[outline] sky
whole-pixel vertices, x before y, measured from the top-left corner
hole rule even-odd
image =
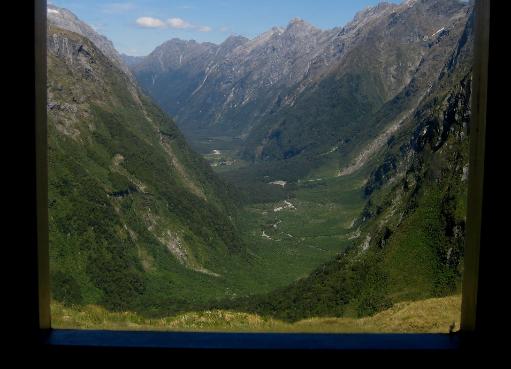
[[[153,51],[157,46],[170,39],[177,38],[188,40],[193,39],[199,42],[221,43],[232,34],[253,38],[275,26],[285,27],[292,18],[300,18],[321,29],[328,29],[344,25],[351,20],[358,11],[377,4],[380,0],[125,0],[47,0],[51,4],[68,9],[100,33],[112,40],[117,50],[128,55],[143,56]],[[388,0],[399,4],[401,0]]]

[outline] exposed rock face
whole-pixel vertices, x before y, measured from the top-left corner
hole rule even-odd
[[[286,28],[275,27],[255,39],[231,38],[220,45],[182,41],[175,39],[166,42],[133,68],[134,73],[141,84],[165,109],[176,117],[181,129],[190,136],[224,134],[242,137],[246,142],[241,154],[246,158],[267,160],[291,158],[297,155],[318,152],[341,143],[349,136],[353,142],[355,134],[381,124],[372,115],[406,90],[408,102],[419,98],[438,75],[439,65],[443,65],[462,32],[470,6],[458,0],[423,0],[398,4],[383,3],[360,12],[345,27],[322,31],[300,19],[293,19]],[[310,106],[316,106],[313,114],[302,111],[311,111]],[[353,150],[348,147],[345,155]]]
[[[95,44],[95,46],[122,70],[126,73],[131,76],[131,72],[119,54],[110,40],[104,36],[99,34],[90,26],[81,20],[68,10],[51,4],[49,4],[47,8],[47,17],[48,23],[53,25],[58,28],[67,30],[78,34],[85,37]]]

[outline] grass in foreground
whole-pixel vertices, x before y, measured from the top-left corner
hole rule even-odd
[[[92,305],[82,307],[70,308],[56,302],[52,302],[52,328],[68,329],[133,330],[188,331],[209,332],[213,331],[230,332],[251,332],[340,333],[448,333],[452,324],[455,330],[459,329],[461,306],[461,295],[419,301],[399,303],[390,309],[369,317],[359,319],[347,318],[316,318],[304,320],[294,323],[289,323],[253,314],[227,311],[215,311],[193,312],[160,319],[148,319],[134,313],[128,312],[118,313],[110,312],[101,307]]]

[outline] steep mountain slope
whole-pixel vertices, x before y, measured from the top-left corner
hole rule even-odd
[[[388,137],[373,162],[374,168],[364,188],[367,204],[359,219],[354,224],[352,247],[332,261],[321,266],[309,276],[271,294],[227,303],[226,307],[273,316],[293,321],[315,316],[365,316],[383,310],[400,301],[449,295],[459,291],[462,269],[466,204],[466,187],[468,164],[468,145],[470,113],[473,18],[473,13],[440,71],[438,78],[417,108],[407,115],[400,127]]]
[[[162,108],[169,112],[176,114],[186,105],[186,110],[193,114],[194,109],[198,107],[197,114],[201,114],[202,108],[197,106],[188,106],[189,99],[198,93],[207,81],[210,69],[223,62],[228,54],[238,46],[247,41],[244,37],[229,37],[222,45],[207,43],[200,44],[194,41],[184,41],[177,39],[173,39],[156,48],[150,55],[134,66],[133,70],[137,72],[137,81],[152,95]],[[208,99],[222,99],[224,94],[216,93]],[[221,83],[228,83],[228,79],[221,77]],[[181,129],[187,128],[185,124]]]
[[[378,14],[371,23],[363,26],[364,32],[355,45],[341,56],[338,64],[328,69],[324,75],[306,88],[296,99],[291,107],[285,108],[262,123],[250,135],[244,149],[245,156],[253,153],[262,160],[291,158],[300,155],[314,158],[328,151],[335,151],[341,168],[350,164],[350,160],[371,144],[376,135],[395,124],[397,112],[405,113],[414,109],[428,89],[438,77],[437,72],[445,62],[461,33],[466,20],[467,9],[454,6],[456,2],[423,1],[415,4],[411,7],[402,5],[388,14]],[[443,24],[449,31],[435,33]],[[436,16],[438,6],[442,16]]]
[[[420,99],[420,94],[438,78],[436,74],[462,31],[469,9],[468,4],[455,0],[423,0],[405,2],[401,5],[384,3],[362,11],[345,27],[322,31],[296,18],[285,28],[276,27],[252,40],[237,38],[218,45],[171,40],[153,52],[134,68],[134,73],[141,84],[160,104],[165,110],[175,115],[180,127],[193,141],[201,137],[227,136],[241,138],[238,155],[247,160],[286,160],[301,156],[313,161],[326,152],[335,152],[340,166],[346,166],[355,158],[363,144],[369,143],[367,138],[391,123],[378,113],[387,104],[396,104],[395,111],[413,109]],[[169,93],[170,89],[180,90],[178,95]]]
[[[140,92],[120,66],[83,35],[56,27],[51,20],[48,29],[48,106],[49,154],[49,212],[51,267],[54,298],[65,303],[97,303],[111,309],[152,309],[163,299],[187,300],[198,286],[220,277],[214,270],[229,256],[242,254],[244,249],[233,222],[234,210],[233,193],[215,176],[206,162],[189,148],[173,121]]]

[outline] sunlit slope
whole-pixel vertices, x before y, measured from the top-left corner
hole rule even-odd
[[[55,299],[68,303],[99,304],[112,309],[140,308],[149,310],[158,308],[157,303],[190,299],[196,289],[220,277],[217,267],[230,255],[243,255],[244,247],[233,222],[234,193],[214,175],[207,163],[189,148],[172,120],[141,94],[130,78],[105,56],[87,39],[77,34],[50,26],[48,32],[49,213],[52,289]]]
[[[275,161],[296,158],[311,161],[311,166],[322,165],[315,159],[332,149],[341,165],[347,165],[363,145],[367,144],[392,123],[397,114],[415,108],[421,96],[435,80],[462,32],[471,6],[465,2],[456,0],[422,0],[397,4],[383,2],[360,11],[351,22],[332,29],[321,30],[301,19],[294,19],[285,27],[275,27],[251,40],[232,36],[220,45],[172,39],[162,44],[131,69],[141,85],[165,110],[175,116],[180,127],[195,145],[205,137],[236,137],[237,155],[248,161]]]
[[[57,328],[101,329],[110,330],[141,330],[242,332],[292,332],[325,333],[446,333],[459,330],[461,300],[460,296],[453,296],[419,301],[399,303],[390,309],[369,317],[359,319],[347,318],[314,318],[293,323],[288,323],[275,319],[252,314],[218,310],[199,312],[192,312],[170,317],[158,319],[148,319],[134,313],[125,312],[115,313],[109,312],[103,308],[91,305],[79,308],[70,308],[58,303],[52,304],[52,327]]]

